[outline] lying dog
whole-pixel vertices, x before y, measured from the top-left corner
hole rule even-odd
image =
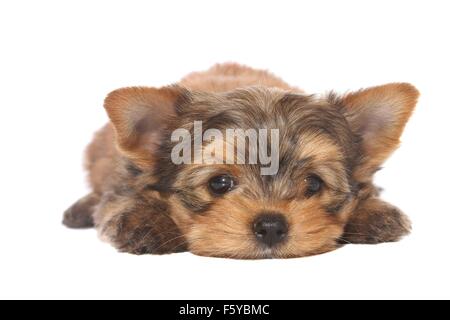
[[[378,243],[398,240],[410,231],[410,221],[399,209],[381,200],[372,180],[374,173],[399,144],[400,135],[416,104],[419,94],[411,84],[395,83],[369,88],[340,96],[333,93],[323,96],[308,95],[267,72],[233,64],[215,65],[206,72],[192,73],[175,85],[160,88],[134,87],[119,89],[108,94],[104,105],[111,122],[98,132],[87,150],[87,167],[93,191],[70,207],[64,214],[64,225],[74,228],[96,227],[100,235],[120,250],[136,254],[163,254],[188,250],[199,255],[238,258],[282,258],[306,256],[330,251],[346,243]],[[232,148],[232,153],[226,151],[226,161],[207,161],[220,152],[220,147],[212,152],[210,146],[222,138],[199,140],[190,136],[180,155],[188,160],[200,154],[202,161],[174,163],[173,157],[178,141],[173,134],[177,129],[195,135],[195,123],[201,123],[200,135],[213,128],[216,135],[230,129],[242,129],[233,139],[248,142],[252,136],[241,136],[251,129],[276,130],[278,137],[271,136],[269,140],[278,142],[271,154],[277,156],[276,172],[262,174],[263,163],[259,160],[250,164],[250,143],[244,143],[244,151]],[[191,139],[201,147],[191,153],[186,147],[191,147]],[[234,161],[241,156],[241,163]]]

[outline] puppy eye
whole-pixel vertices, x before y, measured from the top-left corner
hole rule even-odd
[[[209,181],[209,187],[211,191],[215,194],[219,195],[224,194],[229,191],[235,186],[235,182],[231,176],[227,175],[221,175],[213,177]]]
[[[308,197],[313,196],[313,195],[318,193],[322,188],[324,183],[322,179],[316,175],[311,175],[304,179],[306,186],[306,190],[305,195]]]

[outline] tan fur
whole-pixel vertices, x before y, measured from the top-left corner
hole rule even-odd
[[[230,91],[237,88],[241,88],[258,85],[266,87],[272,87],[290,91],[292,90],[300,92],[302,90],[290,86],[282,80],[265,70],[256,70],[252,68],[237,64],[231,63],[229,64],[218,64],[206,71],[192,73],[182,79],[179,84],[192,90],[195,90],[211,92],[223,92]]]
[[[96,133],[92,142],[87,148],[86,153],[85,167],[89,174],[89,182],[95,193],[101,194],[104,192],[105,182],[114,170],[115,166],[115,159],[117,159],[119,155],[118,151],[115,146],[114,139],[114,131],[112,125],[109,123]]]

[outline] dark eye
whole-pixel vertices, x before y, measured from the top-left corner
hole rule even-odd
[[[215,194],[220,195],[225,193],[229,191],[235,186],[235,182],[231,176],[227,175],[221,175],[213,177],[209,181],[209,187],[211,191]]]
[[[312,196],[317,193],[322,189],[323,185],[323,180],[319,177],[316,175],[311,175],[304,179],[306,186],[306,190],[305,195],[308,197]]]

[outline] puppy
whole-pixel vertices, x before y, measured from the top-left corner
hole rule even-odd
[[[412,85],[405,83],[393,83],[341,95],[332,93],[323,96],[309,95],[267,72],[235,64],[221,64],[203,72],[192,73],[175,85],[160,88],[142,87],[121,88],[110,93],[105,100],[104,106],[111,121],[97,133],[88,148],[86,165],[92,192],[75,203],[64,214],[64,225],[73,228],[95,227],[103,238],[121,251],[136,254],[160,254],[189,251],[197,255],[246,259],[302,257],[331,251],[346,243],[372,244],[395,241],[410,232],[410,221],[400,210],[380,199],[378,190],[372,182],[374,173],[399,144],[399,139],[420,95]],[[198,122],[202,124],[200,134],[211,128],[218,134],[230,129],[256,129],[276,130],[279,138],[268,138],[277,142],[275,153],[277,157],[276,173],[262,174],[264,164],[259,160],[249,163],[250,143],[245,143],[243,161],[236,163],[239,151],[227,152],[226,161],[195,161],[191,163],[175,163],[172,157],[179,141],[174,141],[173,133],[180,129],[194,136]],[[190,136],[188,146],[197,143],[203,156],[212,157],[220,148],[211,153],[210,146],[221,139],[199,140]],[[185,159],[193,159],[199,150],[189,154],[183,149]]]

